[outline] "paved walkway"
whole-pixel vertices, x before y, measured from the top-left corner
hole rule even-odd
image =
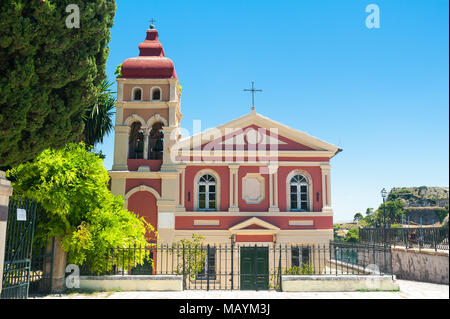
[[[259,299],[358,299],[449,299],[449,285],[442,285],[401,280],[397,280],[401,291],[395,292],[311,292],[288,293],[290,292],[262,291],[258,292],[252,291],[193,291],[171,292],[107,292],[80,294],[58,295],[51,295],[43,298],[48,299],[60,298],[71,299],[87,299],[91,298],[100,299]]]

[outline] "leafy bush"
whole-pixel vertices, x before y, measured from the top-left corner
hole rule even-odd
[[[192,240],[184,239],[174,243],[174,248],[168,250],[173,253],[175,249],[177,256],[181,262],[177,266],[176,273],[179,275],[185,274],[187,278],[191,281],[195,280],[195,276],[204,270],[207,252],[203,244],[204,237],[196,234],[192,234]],[[183,262],[183,257],[184,259],[184,265]]]
[[[439,216],[440,223],[443,223],[444,219],[446,218],[449,213],[449,209],[447,205],[445,208],[437,209],[435,209],[436,214]]]
[[[301,266],[294,266],[283,271],[281,272],[285,275],[310,275],[314,274],[313,264],[305,263]]]
[[[86,150],[84,144],[71,144],[60,150],[47,149],[33,161],[16,167],[8,171],[7,175],[12,181],[15,194],[36,200],[42,209],[42,215],[35,234],[36,240],[45,243],[52,237],[60,237],[64,251],[68,252],[68,263],[84,266],[91,272],[99,271],[105,271],[105,262],[110,255],[111,248],[140,246],[145,247],[147,243],[145,236],[147,232],[154,232],[154,228],[142,218],[138,218],[135,214],[124,209],[124,201],[122,197],[112,195],[108,188],[109,175],[103,165],[103,161],[97,155]],[[129,260],[125,257],[121,262]]]
[[[345,242],[358,242],[359,240],[359,228],[355,227],[355,228],[350,229],[347,233],[344,239],[342,240]]]
[[[314,268],[312,264],[307,263],[303,263],[303,265],[301,266],[293,266],[289,268],[285,268],[281,267],[281,274],[284,275],[313,275],[314,273]],[[271,270],[270,275],[270,280],[269,287],[272,289],[276,289],[277,291],[280,287],[280,284],[281,278],[279,278],[280,271],[280,267],[275,267]]]

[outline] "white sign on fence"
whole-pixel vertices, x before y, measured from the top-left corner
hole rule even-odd
[[[26,221],[27,219],[26,210],[24,209],[19,209],[18,207],[17,212],[17,221]]]

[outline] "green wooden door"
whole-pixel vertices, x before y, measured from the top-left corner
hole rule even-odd
[[[269,279],[268,256],[268,247],[241,247],[240,272],[240,282],[241,290],[268,290],[269,286]]]

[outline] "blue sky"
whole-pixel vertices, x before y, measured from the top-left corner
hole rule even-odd
[[[202,120],[202,128],[215,127],[250,112],[251,97],[242,91],[254,79],[256,87],[265,91],[256,96],[256,112],[345,149],[332,160],[332,198],[336,222],[351,220],[356,211],[364,213],[367,207],[378,207],[381,201],[380,189],[404,186],[449,186],[449,180],[449,39],[448,0],[338,1],[334,0],[284,1],[191,1],[117,0],[115,24],[111,31],[110,54],[107,66],[108,80],[114,80],[115,67],[127,58],[138,56],[138,46],[144,39],[150,18],[154,18],[166,55],[173,60],[183,91],[181,108],[183,115],[182,126],[192,132],[194,120]],[[380,6],[380,29],[368,29],[365,24],[367,15],[365,8],[372,3]],[[114,137],[112,133],[99,148],[106,154],[105,166],[108,170],[112,167]]]

